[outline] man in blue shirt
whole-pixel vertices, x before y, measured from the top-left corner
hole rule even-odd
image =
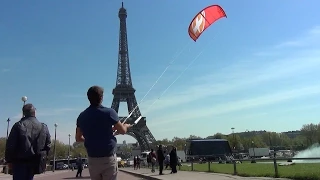
[[[76,142],[84,142],[88,155],[88,164],[91,180],[117,180],[118,165],[116,157],[116,147],[117,141],[114,135],[114,130],[121,134],[125,134],[127,131],[127,129],[132,126],[128,124],[124,124],[120,122],[117,113],[114,109],[105,107],[101,105],[103,100],[103,95],[104,89],[98,86],[93,86],[88,89],[87,96],[90,103],[90,106],[81,113],[80,114],[77,120],[76,137]]]

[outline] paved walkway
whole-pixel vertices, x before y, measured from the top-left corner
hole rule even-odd
[[[158,175],[158,171],[156,169],[156,173],[151,173],[151,169],[146,169],[134,170],[131,168],[121,168],[118,170],[125,172],[142,177],[142,178],[152,180],[207,180],[211,179],[218,180],[287,180],[289,179],[277,178],[256,177],[243,177],[224,174],[212,173],[200,172],[180,171],[179,170],[177,174],[170,174],[170,171],[166,170],[164,171],[164,175]]]
[[[70,172],[66,170],[62,170],[60,171],[54,171],[56,172],[49,171],[43,174],[37,175],[36,174],[35,179],[43,177],[54,176],[61,174],[64,174]],[[3,180],[12,179],[12,176],[8,174],[6,174],[0,173],[0,180]]]
[[[57,171],[53,173],[52,171],[44,173],[46,174],[36,175],[34,179],[37,180],[59,180],[76,179],[91,180],[89,173],[87,169],[86,168],[83,172],[83,177],[81,178],[77,178],[75,177],[76,171]],[[117,180],[139,180],[143,179],[141,177],[137,177],[127,173],[119,172]],[[12,180],[12,176],[10,175],[6,175],[2,173],[0,173],[0,180]]]

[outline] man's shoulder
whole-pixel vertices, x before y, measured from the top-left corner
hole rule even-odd
[[[78,117],[78,119],[83,117],[85,114],[89,112],[89,107],[87,108],[81,112],[80,113]]]
[[[113,109],[108,107],[102,106],[100,108],[103,112],[108,113],[115,113],[117,112]]]
[[[81,111],[79,115],[81,116],[83,114],[87,112],[89,108],[84,109],[82,112]]]
[[[46,123],[41,122],[41,124],[44,129],[48,129],[48,127]]]
[[[15,123],[14,123],[12,127],[12,129],[21,129],[22,123],[23,122],[19,121]]]

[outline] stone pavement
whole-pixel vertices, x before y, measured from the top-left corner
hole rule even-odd
[[[64,170],[59,171],[51,172],[53,171],[47,171],[46,173],[38,175],[36,175],[34,179],[40,178],[42,177],[46,177],[55,175],[56,177],[56,175],[68,173],[70,171]],[[0,180],[7,180],[12,179],[12,176],[8,174],[6,174],[0,173]]]
[[[89,180],[91,179],[87,168],[83,172],[82,176],[84,177],[80,178],[77,178],[75,177],[76,171],[59,171],[53,172],[49,171],[44,174],[38,175],[36,175],[34,179],[37,180],[57,180],[76,179],[80,179]],[[140,180],[143,178],[131,175],[127,173],[119,172],[117,180]],[[12,176],[10,175],[6,175],[2,173],[0,173],[0,180],[12,180]]]
[[[209,179],[216,180],[288,180],[290,179],[277,178],[257,177],[243,177],[224,174],[212,173],[200,172],[180,171],[179,170],[177,174],[170,174],[170,171],[166,170],[164,170],[164,175],[159,175],[157,169],[155,173],[151,173],[151,169],[146,169],[134,170],[131,168],[119,168],[120,171],[129,173],[133,175],[139,176],[142,178],[152,180],[204,180],[211,180]]]

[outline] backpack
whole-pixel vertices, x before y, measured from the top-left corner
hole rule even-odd
[[[46,170],[47,152],[42,149],[41,147],[34,147],[32,142],[32,146],[34,150],[35,154],[34,174],[40,174],[46,171]],[[42,122],[41,125],[42,125],[39,133],[36,139],[35,140],[37,143],[37,145],[41,145],[40,141],[45,141],[44,136],[45,132],[44,131],[44,126],[45,126]]]

